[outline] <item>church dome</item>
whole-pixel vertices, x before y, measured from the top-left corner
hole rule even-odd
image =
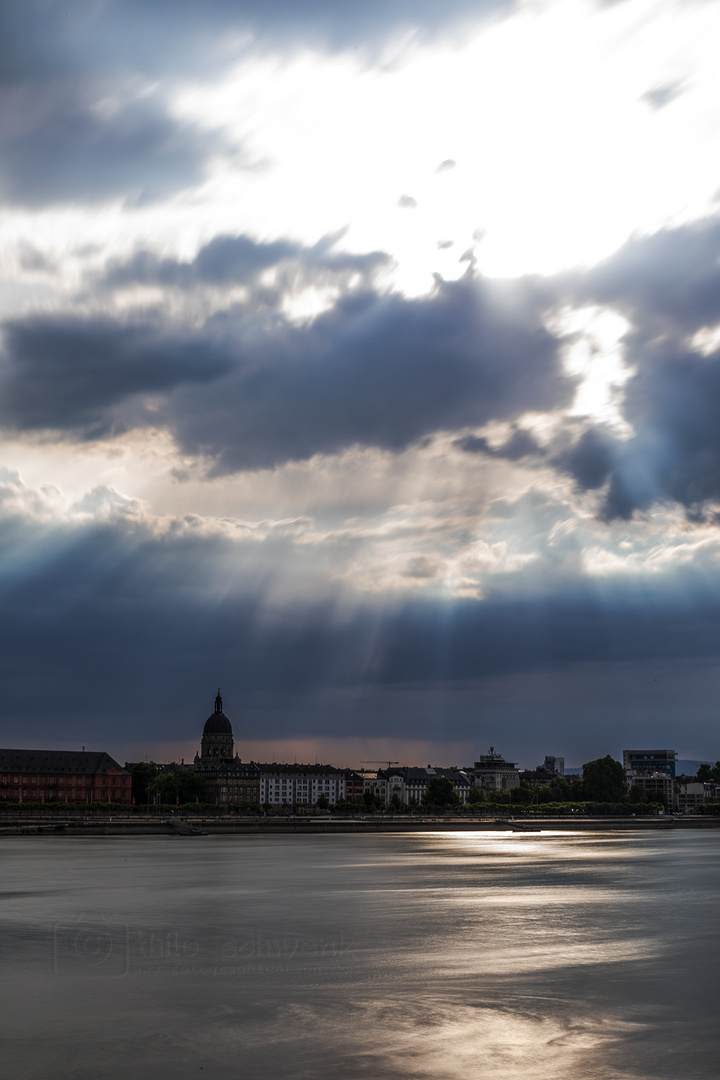
[[[222,699],[218,690],[218,694],[215,700],[215,710],[207,719],[204,726],[204,735],[228,735],[232,736],[232,727],[229,720],[222,711]]]

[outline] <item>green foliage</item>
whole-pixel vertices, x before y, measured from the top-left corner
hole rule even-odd
[[[159,796],[162,803],[177,803],[178,799],[180,803],[194,803],[196,799],[203,801],[205,797],[205,786],[201,777],[189,769],[180,769],[175,771],[158,775],[149,787],[150,794]]]
[[[327,797],[324,793],[321,793],[318,798],[315,804],[317,808],[322,809],[328,809],[330,805],[329,801]]]
[[[641,785],[633,784],[630,789],[629,794],[629,801],[633,804],[641,804],[649,802],[649,797],[647,789]]]
[[[390,803],[390,807],[395,813],[404,809],[404,805],[397,793],[394,793],[391,799]]]
[[[492,789],[487,794],[488,801],[493,804],[510,804],[512,796],[510,790]]]
[[[467,801],[468,805],[476,806],[483,803],[485,800],[485,794],[482,788],[473,786],[470,789],[467,796]]]
[[[434,806],[442,809],[455,807],[459,805],[461,801],[450,778],[441,776],[432,776],[429,781],[422,797],[422,803],[426,806]]]
[[[584,801],[615,803],[625,802],[627,798],[627,788],[625,772],[622,765],[609,755],[583,764],[582,789]]]
[[[153,783],[158,775],[158,768],[154,763],[140,762],[133,765],[130,771],[132,779],[132,798],[135,800],[136,804],[147,803],[150,790]]]
[[[697,770],[697,776],[696,778],[698,782],[707,783],[711,781],[713,777],[713,769],[709,763],[702,763]]]
[[[514,805],[527,805],[532,803],[535,797],[535,793],[526,782],[521,781],[520,786],[511,790],[511,800]]]

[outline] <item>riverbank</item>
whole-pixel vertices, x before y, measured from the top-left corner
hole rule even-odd
[[[96,818],[80,820],[76,817],[51,820],[30,817],[0,824],[0,837],[37,835],[50,836],[135,836],[172,835],[190,838],[201,835],[316,834],[460,832],[492,831],[522,833],[537,833],[551,831],[664,831],[680,829],[720,829],[720,817],[687,816],[678,817],[667,815],[662,817],[607,817],[585,818],[573,817],[541,818],[517,820],[506,818],[427,818],[394,816],[355,818],[187,818],[173,817],[165,819],[128,817]]]

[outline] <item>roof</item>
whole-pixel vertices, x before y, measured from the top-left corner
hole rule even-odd
[[[60,774],[79,774],[92,775],[119,772],[124,775],[130,774],[105,752],[62,751],[37,749],[28,750],[22,749],[0,749],[0,772],[33,772],[39,774],[47,773]]]
[[[225,734],[232,735],[232,727],[228,718],[221,712],[215,712],[209,716],[204,725],[204,734]]]
[[[259,777],[259,768],[252,762],[242,762],[238,759],[214,759],[200,759],[199,763],[191,768],[199,775],[209,778],[216,776],[222,776]]]
[[[394,776],[400,776],[406,784],[419,783],[425,783],[436,776],[449,778],[455,784],[468,784],[472,783],[464,771],[450,768],[430,767],[425,768],[419,767],[396,767],[380,771],[383,776],[388,779]]]
[[[324,774],[344,774],[344,770],[331,765],[309,764],[259,763],[258,767],[261,773],[266,774],[285,774],[302,775],[309,774],[313,775]]]

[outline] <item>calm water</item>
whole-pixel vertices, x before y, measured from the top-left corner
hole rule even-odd
[[[679,831],[661,835],[442,833],[420,835],[106,839],[18,838],[1,840],[2,1074],[17,1080],[111,1080],[329,1078],[478,1078],[577,1080],[635,1078],[685,1080],[716,1075],[720,1038],[719,949],[720,833]]]

